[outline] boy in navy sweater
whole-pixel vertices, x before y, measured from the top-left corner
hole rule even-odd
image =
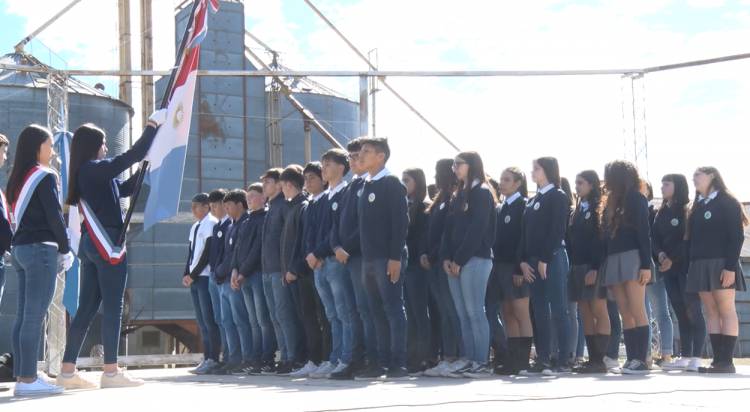
[[[209,192],[209,205],[211,214],[219,222],[213,227],[212,236],[207,240],[206,250],[207,254],[200,259],[208,259],[208,263],[210,271],[209,291],[213,312],[215,322],[219,327],[223,355],[221,361],[217,367],[208,371],[208,373],[220,373],[228,360],[227,339],[227,333],[222,322],[221,313],[221,307],[220,286],[215,274],[215,270],[221,261],[223,253],[223,248],[224,244],[223,239],[231,223],[230,219],[227,215],[224,207],[223,200],[227,193],[226,189],[217,189]]]
[[[377,334],[377,343],[380,365],[372,365],[365,371],[356,377],[360,379],[375,379],[386,373],[387,379],[403,379],[408,377],[406,367],[406,320],[403,296],[402,264],[406,257],[406,240],[408,228],[408,220],[406,190],[399,178],[392,174],[384,167],[391,153],[386,138],[362,138],[359,156],[363,167],[368,173],[358,204],[360,238],[363,261],[363,277]]]

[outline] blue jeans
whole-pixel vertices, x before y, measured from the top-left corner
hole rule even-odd
[[[224,327],[227,332],[229,358],[229,362],[235,364],[243,362],[241,361],[250,362],[252,359],[253,347],[251,328],[247,311],[245,305],[243,292],[232,289],[229,281],[226,281],[220,285],[222,320]]]
[[[263,290],[263,281],[261,273],[255,273],[246,278],[242,286],[242,290],[252,332],[253,346],[252,360],[255,362],[260,361],[265,362],[269,362],[273,360],[276,347],[274,331],[271,321]]]
[[[353,341],[354,333],[352,319],[356,316],[352,312],[356,306],[355,299],[350,277],[346,267],[330,256],[325,261],[322,268],[315,272],[315,284],[325,310],[326,316],[331,324],[332,346],[330,361],[350,364],[353,359]]]
[[[297,288],[296,282],[288,285],[283,281],[283,275],[279,272],[271,274],[271,285],[274,298],[274,306],[270,307],[272,312],[275,312],[285,343],[288,361],[299,362],[304,358],[303,345],[300,345],[300,332],[302,329],[301,322],[298,318],[292,295],[292,290]]]
[[[363,355],[371,364],[378,364],[375,326],[371,315],[366,291],[363,283],[362,270],[362,256],[350,256],[347,262],[346,267],[350,277],[354,296],[356,315],[352,320],[353,330],[353,356],[355,361],[360,361]]]
[[[549,362],[551,358],[552,336],[553,325],[555,325],[558,347],[558,353],[557,360],[566,361],[571,352],[570,343],[570,324],[567,288],[567,276],[569,269],[568,256],[564,248],[559,248],[553,255],[551,261],[547,265],[547,279],[541,279],[539,275],[531,285],[531,302],[536,329],[535,343],[539,362]],[[531,258],[527,263],[537,272],[538,258]]]
[[[119,264],[113,265],[103,259],[99,254],[89,234],[87,233],[82,236],[79,248],[79,256],[81,268],[79,305],[75,316],[72,320],[68,332],[65,352],[63,362],[70,363],[76,362],[90,326],[101,305],[102,308],[101,337],[104,350],[104,364],[113,364],[117,362],[119,347],[125,286],[127,282],[127,260],[123,259]],[[110,236],[115,237],[120,231],[108,231]]]
[[[274,331],[276,341],[280,355],[280,362],[285,362],[289,360],[290,356],[288,353],[286,342],[281,325],[280,325],[275,302],[273,286],[274,280],[273,274],[263,273],[262,276],[263,289],[267,307],[269,311],[269,315]]]
[[[413,346],[414,358],[409,359],[409,363],[417,366],[422,364],[428,362],[431,356],[431,327],[428,312],[428,299],[429,293],[428,272],[421,267],[418,262],[408,264],[406,271],[404,283],[404,295],[407,314],[407,325],[409,336],[415,339],[409,344]],[[408,351],[412,351],[411,347]]]
[[[473,257],[462,267],[458,277],[448,276],[448,282],[458,315],[461,330],[461,334],[466,352],[465,357],[469,360],[483,364],[487,362],[490,342],[490,332],[485,310],[486,289],[492,267],[492,259]]]
[[[15,322],[12,332],[12,345],[14,357],[13,361],[14,377],[33,378],[37,376],[37,367],[42,339],[42,328],[45,317],[55,291],[57,262],[57,248],[39,243],[13,246],[12,253],[18,278],[18,302]]]
[[[611,333],[609,343],[607,350],[607,355],[609,358],[617,360],[619,357],[619,352],[622,335],[622,323],[616,302],[612,300],[607,300],[607,306],[608,314],[610,319]]]
[[[661,348],[661,355],[672,355],[674,351],[673,325],[669,307],[669,303],[663,275],[658,274],[653,283],[648,285],[646,289],[646,306],[649,319],[655,319],[659,328]],[[650,351],[651,345],[649,345],[649,353]]]
[[[680,343],[680,355],[683,357],[701,357],[705,346],[706,330],[706,325],[702,310],[702,305],[698,293],[685,293],[686,281],[686,271],[682,270],[675,273],[671,273],[664,276],[665,285],[668,296],[677,318],[679,331]]]
[[[430,290],[434,300],[438,305],[438,313],[440,321],[441,350],[443,360],[448,359],[455,359],[465,354],[462,347],[462,341],[459,336],[461,330],[457,312],[450,290],[448,282],[448,276],[440,265],[436,265],[429,274]]]
[[[227,363],[229,354],[227,340],[227,334],[222,322],[221,311],[221,302],[220,287],[212,275],[209,281],[208,289],[210,297],[214,319],[214,323],[218,326],[221,343],[221,351],[223,355],[221,360]]]
[[[190,285],[190,290],[197,321],[201,333],[201,337],[204,350],[204,359],[211,359],[218,362],[221,348],[221,344],[219,328],[215,321],[209,288],[210,278],[207,276],[200,276]]]
[[[406,320],[403,295],[404,271],[406,264],[405,255],[402,261],[402,269],[400,278],[395,284],[391,282],[390,278],[387,274],[388,259],[363,260],[363,279],[370,307],[371,313],[375,326],[378,351],[378,359],[382,367],[395,368],[401,368],[406,366],[407,341]]]

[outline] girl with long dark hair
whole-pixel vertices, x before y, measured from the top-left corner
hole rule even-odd
[[[66,229],[59,198],[57,174],[50,168],[50,160],[55,156],[52,146],[52,135],[47,129],[37,125],[31,125],[23,129],[18,138],[14,160],[6,191],[11,210],[11,221],[16,226],[11,250],[18,279],[18,302],[15,322],[12,332],[12,339],[14,375],[17,379],[14,395],[23,396],[61,393],[63,388],[49,383],[37,375],[37,363],[42,334],[43,323],[55,290],[57,273],[68,268],[72,262]]]
[[[698,368],[700,373],[735,373],[733,354],[739,330],[739,325],[735,302],[736,292],[746,290],[746,284],[739,258],[744,238],[744,227],[748,225],[748,218],[741,205],[728,189],[719,171],[714,167],[701,167],[696,170],[693,177],[696,194],[688,221],[687,233],[690,261],[688,270],[686,291],[690,293],[699,293],[703,307],[714,358],[711,366]]]
[[[144,384],[142,380],[132,378],[118,368],[117,364],[124,294],[127,277],[127,262],[124,249],[120,249],[115,243],[124,227],[123,214],[120,205],[121,198],[130,196],[135,188],[137,173],[124,182],[116,178],[134,164],[144,159],[154,139],[158,128],[166,119],[166,108],[152,114],[140,139],[127,152],[112,158],[107,158],[106,136],[103,130],[92,124],[83,124],[74,133],[71,146],[69,173],[69,188],[66,203],[81,210],[83,215],[82,234],[78,255],[81,261],[80,293],[78,310],[68,330],[62,370],[57,379],[58,384],[68,389],[82,389],[95,388],[96,384],[84,378],[76,372],[76,361],[88,330],[98,310],[102,305],[102,338],[104,350],[104,364],[100,387],[105,388],[138,386]]]
[[[477,152],[462,152],[454,158],[453,169],[459,182],[458,188],[451,203],[448,218],[448,224],[444,235],[442,251],[443,268],[449,275],[449,285],[459,318],[466,357],[472,363],[454,372],[450,376],[465,376],[475,378],[488,377],[492,372],[488,364],[490,333],[484,305],[487,284],[492,266],[492,250],[495,234],[495,211],[496,195],[488,183],[481,158]]]
[[[662,276],[669,300],[677,318],[680,337],[680,346],[679,357],[671,361],[662,363],[661,368],[667,370],[685,370],[696,373],[699,369],[706,335],[706,325],[703,316],[700,298],[697,293],[686,293],[686,286],[688,263],[688,258],[685,238],[689,200],[689,190],[686,176],[679,174],[668,174],[663,177],[661,189],[663,202],[656,215],[652,230],[653,253],[657,258],[657,268]]]

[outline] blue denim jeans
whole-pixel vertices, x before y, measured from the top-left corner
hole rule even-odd
[[[43,323],[55,290],[57,262],[57,248],[40,243],[13,246],[12,253],[18,278],[18,302],[15,322],[12,332],[12,346],[14,357],[13,361],[14,377],[33,378],[37,376],[37,362],[39,358]]]
[[[340,263],[332,257],[328,257],[321,268],[315,272],[315,284],[322,301],[327,317],[331,326],[332,341],[331,362],[342,362],[349,365],[353,359],[353,339],[354,333],[352,320],[355,315],[353,311],[356,307],[355,299],[350,276],[345,266]]]
[[[541,279],[539,275],[531,285],[531,302],[536,329],[535,344],[539,361],[548,363],[551,359],[552,337],[553,324],[555,326],[558,348],[557,360],[566,361],[571,353],[570,342],[570,324],[567,287],[567,276],[569,269],[568,257],[564,248],[560,248],[553,255],[551,262],[547,262],[547,279]],[[533,257],[527,262],[536,272],[539,260]]]
[[[227,332],[229,358],[229,362],[235,364],[245,361],[249,363],[252,359],[253,348],[251,328],[247,311],[245,305],[243,292],[232,289],[229,280],[220,285],[222,320],[224,327]]]
[[[276,348],[276,344],[274,331],[263,291],[263,279],[261,273],[255,273],[246,278],[242,286],[242,290],[252,332],[253,344],[252,361],[269,362],[273,360]]]
[[[281,329],[287,353],[288,361],[301,362],[304,357],[304,345],[300,345],[300,340],[302,328],[301,322],[298,317],[292,296],[292,290],[298,287],[296,283],[288,284],[285,283],[280,272],[271,274],[271,283],[274,299],[274,305],[271,311],[276,313],[277,320]]]
[[[492,267],[492,259],[473,257],[462,267],[458,277],[448,276],[448,282],[458,316],[461,330],[461,334],[466,352],[465,357],[469,360],[482,364],[487,362],[490,342],[490,332],[485,310],[486,289]]]
[[[209,288],[210,278],[207,276],[200,276],[190,285],[190,290],[197,322],[201,333],[201,337],[204,350],[204,359],[211,359],[218,362],[221,348],[221,342],[219,328],[215,321]]]
[[[127,259],[123,259],[119,264],[113,265],[101,258],[89,234],[87,233],[82,236],[79,249],[79,257],[81,264],[79,304],[76,314],[72,320],[68,332],[65,352],[63,362],[70,363],[75,363],[91,324],[101,305],[102,309],[101,338],[104,349],[104,364],[116,364],[119,350],[124,294],[127,281]],[[110,236],[114,238],[120,232],[115,230],[108,230]]]
[[[352,320],[353,330],[353,355],[354,361],[360,361],[363,356],[372,364],[378,364],[375,326],[371,315],[366,291],[363,283],[362,270],[362,257],[358,255],[349,257],[346,266],[347,270],[350,276],[355,302],[355,316]]]
[[[462,340],[459,338],[461,330],[458,316],[448,283],[448,276],[443,269],[441,265],[436,265],[429,274],[430,292],[438,306],[438,313],[440,321],[441,351],[443,359],[455,359],[459,357],[465,356]]]
[[[607,300],[607,308],[610,320],[611,332],[609,343],[607,350],[607,356],[615,360],[619,358],[619,352],[622,335],[622,323],[616,302],[612,300]]]
[[[673,326],[669,306],[669,302],[665,285],[664,278],[661,274],[657,274],[654,282],[648,285],[646,289],[646,306],[649,319],[655,319],[659,328],[661,349],[661,355],[672,355],[674,352],[674,343]],[[649,353],[651,350],[651,345],[649,345]]]
[[[285,362],[295,355],[293,354],[288,354],[286,342],[282,328],[279,322],[278,313],[277,313],[273,287],[274,279],[278,279],[278,272],[276,278],[274,278],[274,274],[267,273],[263,273],[262,276],[263,289],[267,307],[269,311],[269,315],[273,328],[276,341],[280,355],[279,362]]]
[[[428,362],[431,356],[431,327],[428,312],[428,299],[429,293],[428,272],[421,267],[418,263],[409,263],[406,270],[404,285],[404,295],[407,317],[407,322],[408,334],[413,341],[409,342],[409,351],[414,357],[410,356],[409,365],[418,365]]]
[[[405,255],[402,261],[402,273],[397,283],[392,283],[387,273],[388,259],[363,260],[363,279],[376,331],[376,338],[378,350],[378,360],[382,368],[397,368],[406,367],[407,339],[407,328],[403,294],[404,275],[406,264]]]
[[[686,273],[684,270],[674,273],[666,274],[664,278],[666,290],[671,304],[677,318],[680,342],[680,355],[683,357],[701,357],[705,346],[706,330],[706,324],[703,316],[700,298],[697,293],[686,293]]]
[[[220,353],[223,353],[221,361],[227,363],[229,354],[227,340],[227,334],[222,322],[221,309],[221,301],[220,288],[213,276],[211,276],[209,282],[208,288],[212,307],[215,324],[218,326],[221,343]]]

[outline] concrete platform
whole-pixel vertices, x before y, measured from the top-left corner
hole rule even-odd
[[[148,384],[140,388],[83,391],[73,391],[57,396],[41,398],[14,398],[11,392],[0,392],[0,408],[3,412],[24,411],[76,411],[101,410],[150,412],[155,411],[173,412],[192,411],[220,412],[246,410],[284,411],[419,410],[463,411],[494,410],[532,410],[580,410],[631,411],[640,407],[661,411],[705,409],[709,410],[746,408],[750,391],[750,366],[740,366],[737,375],[706,376],[677,372],[656,372],[644,377],[612,375],[593,377],[576,375],[554,378],[530,377],[506,378],[478,381],[465,379],[423,378],[400,382],[369,382],[313,380],[291,380],[287,378],[258,376],[226,377],[201,377],[189,375],[186,369],[157,369],[133,371],[133,375],[146,379]]]

